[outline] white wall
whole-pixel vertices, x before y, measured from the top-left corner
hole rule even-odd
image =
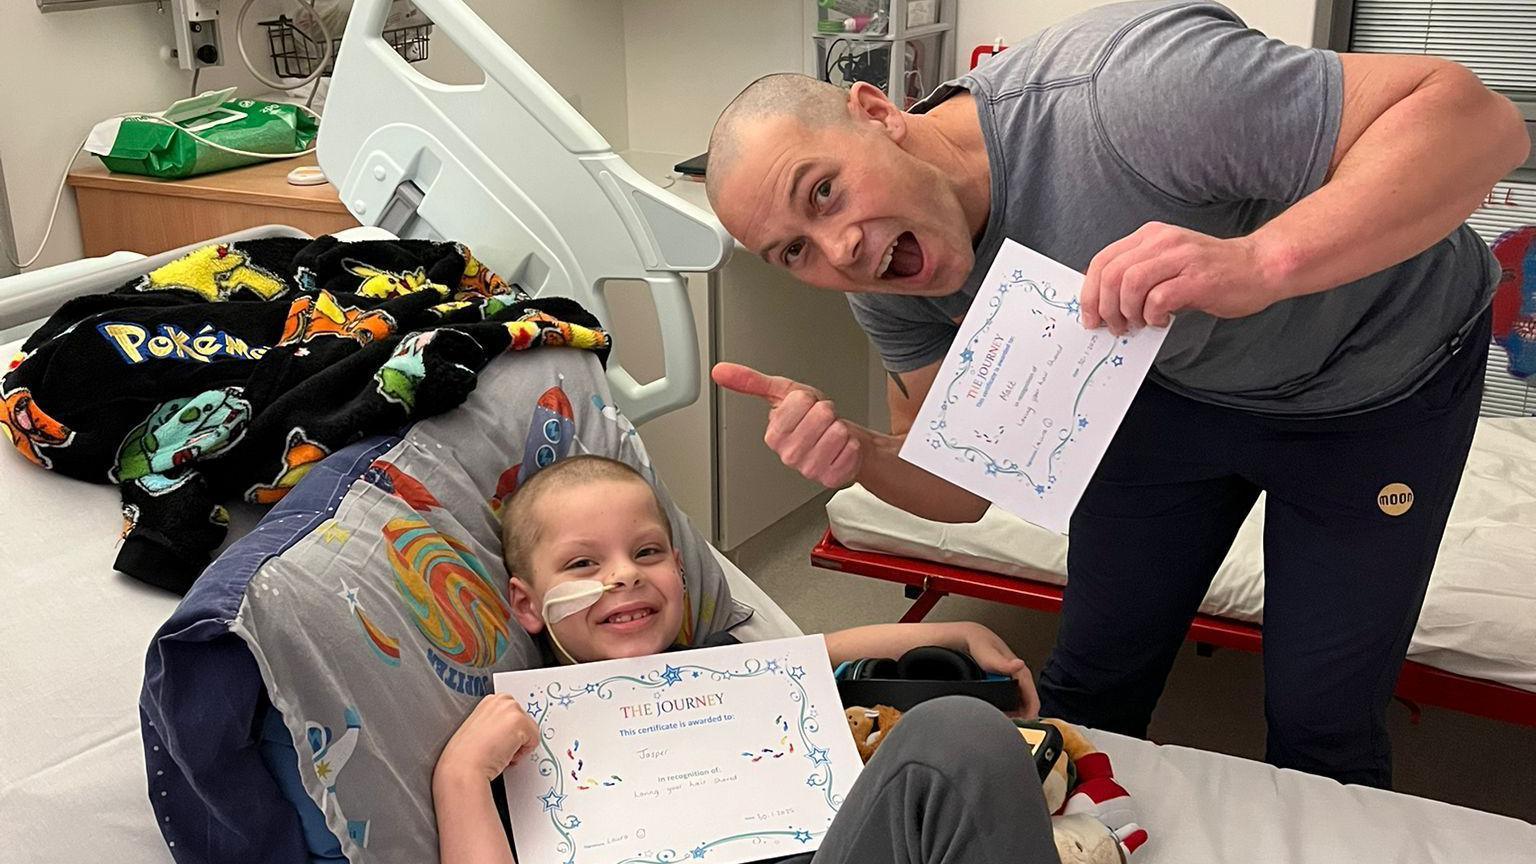
[[[161,63],[157,51],[173,39],[169,13],[158,15],[154,3],[42,14],[31,0],[0,1],[0,28],[6,50],[0,51],[0,153],[15,230],[22,256],[30,255],[40,241],[55,188],[67,158],[97,120],[124,111],[157,110],[188,94],[191,74]],[[66,190],[52,239],[38,266],[80,257],[81,251],[72,195]],[[236,85],[250,87],[251,79],[235,72],[238,63],[203,73],[199,89]],[[233,50],[232,29],[224,36]]]
[[[626,103],[626,41],[620,0],[465,0],[467,4],[595,126],[615,150],[629,147],[629,109]],[[426,74],[449,83],[466,83],[480,80],[465,56],[446,39],[433,38],[430,59],[417,67]]]
[[[42,237],[52,197],[67,157],[96,121],[116,113],[159,109],[190,92],[190,73],[163,64],[156,52],[173,38],[169,14],[159,16],[153,3],[41,14],[32,0],[0,0],[0,32],[6,39],[0,57],[0,157],[20,254],[30,255]],[[475,9],[594,124],[617,150],[628,144],[623,21],[619,0],[552,2],[548,0],[468,0]],[[240,0],[223,3],[226,66],[204,70],[198,89],[235,85],[248,95],[265,91],[246,72],[234,52],[233,26]],[[81,249],[72,193],[66,190],[49,246],[35,267],[80,257]],[[433,39],[429,73],[448,81],[468,72],[462,55],[444,39]],[[261,0],[251,13],[247,44],[258,63],[266,41],[253,24],[293,5],[285,0]]]
[[[706,149],[709,130],[720,110],[745,86],[759,76],[778,71],[802,71],[807,38],[803,20],[804,0],[623,0],[623,15],[631,148],[692,156]]]
[[[717,111],[746,83],[767,72],[803,69],[808,27],[805,0],[468,0],[469,4],[583,113],[614,147],[692,155],[703,150]],[[41,237],[53,191],[66,156],[95,121],[117,112],[160,108],[189,91],[189,74],[160,63],[157,49],[171,40],[170,22],[150,3],[42,15],[30,0],[0,1],[0,32],[6,35],[6,50],[0,56],[0,151],[15,230],[22,253],[32,252]],[[1094,0],[961,0],[956,56],[963,66],[972,46],[1000,36],[1008,42],[1095,4]],[[1290,42],[1311,43],[1317,18],[1317,0],[1228,0],[1254,26]],[[229,63],[203,73],[201,88],[236,85],[249,94],[261,91],[233,57],[232,23],[239,2],[229,0],[224,35]],[[72,196],[66,192],[52,240],[39,266],[79,257],[80,247]],[[424,71],[446,81],[468,80],[468,63],[445,39],[436,39]],[[261,0],[257,13],[287,7],[283,0]]]

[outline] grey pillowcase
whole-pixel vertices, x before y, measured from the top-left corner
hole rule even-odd
[[[623,459],[651,479],[671,517],[692,607],[688,621],[695,641],[743,622],[753,611],[732,599],[724,574],[706,542],[656,480],[634,428],[615,410],[597,359],[584,351],[549,349],[498,358],[482,372],[476,392],[456,411],[417,423],[348,488],[328,520],[263,564],[251,581],[231,629],[246,641],[295,746],[301,784],[353,864],[435,861],[437,844],[430,779],[439,751],[485,691],[494,672],[539,666],[538,647],[509,615],[495,498],[526,464],[583,452]]]

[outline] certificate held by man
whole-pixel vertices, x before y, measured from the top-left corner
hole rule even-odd
[[[495,689],[516,696],[540,728],[540,742],[531,755],[505,773],[509,811],[518,860],[572,864],[662,864],[690,859],[735,864],[816,850],[862,766],[844,720],[823,637],[810,636],[495,675]]]
[[[1106,329],[1086,330],[1080,324],[1079,299],[1082,275],[1011,240],[1004,240],[900,451],[901,458],[974,493],[1032,523],[1065,534],[1071,515],[1160,349],[1167,329],[1150,327],[1118,337]]]

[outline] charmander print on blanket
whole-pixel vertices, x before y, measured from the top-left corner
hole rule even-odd
[[[279,500],[322,458],[370,434],[385,433],[462,404],[487,362],[500,354],[547,345],[593,350],[605,360],[610,341],[594,317],[574,301],[558,298],[534,300],[490,271],[461,244],[413,240],[346,243],[324,236],[315,240],[272,238],[206,246],[105,294],[83,296],[65,303],[25,344],[0,383],[0,429],[27,460],[75,478],[120,485],[127,525],[115,566],[125,573],[176,592],[185,591],[224,536],[228,518],[222,504],[238,498],[266,506]]]

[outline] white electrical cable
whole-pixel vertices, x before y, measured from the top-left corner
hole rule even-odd
[[[266,77],[249,58],[244,41],[245,23],[248,13],[257,0],[245,0],[237,16],[236,31],[236,46],[241,57],[251,75],[262,84],[279,91],[293,91],[318,80],[323,74],[333,55],[332,39],[322,17],[315,9],[314,0],[296,0],[311,10],[315,24],[320,30],[323,47],[323,52],[320,60],[310,75],[293,84],[286,84]]]
[[[172,126],[201,144],[231,154],[274,161],[312,154],[316,149],[315,145],[300,151],[281,154],[264,153],[233,148],[210,140],[169,120],[154,115],[126,113],[107,118],[112,119],[134,118],[138,120]],[[5,257],[13,265],[23,270],[35,263],[45,249],[55,223],[59,206],[70,169],[79,153],[83,151],[88,140],[88,135],[71,153],[58,184],[44,235],[35,253],[24,262],[13,256],[9,250],[5,250]],[[295,104],[295,107],[311,115],[318,123],[321,117],[306,106]]]
[[[322,56],[314,71],[307,77],[293,84],[285,84],[268,78],[256,69],[246,50],[243,37],[246,18],[256,0],[245,0],[237,17],[236,42],[239,53],[248,70],[260,83],[279,91],[292,91],[314,82],[318,92],[318,81],[333,56],[332,40],[322,17],[315,9],[314,0],[296,0],[302,4],[308,6],[321,33],[323,48]],[[80,145],[72,151],[57,187],[44,235],[35,253],[23,262],[5,249],[5,258],[18,269],[26,269],[36,262],[44,250],[52,232],[70,168],[88,140],[84,138]],[[315,153],[315,147],[286,154],[273,154],[241,150],[213,142],[172,122],[152,115],[121,114],[106,119],[134,117],[149,122],[157,122],[178,128],[195,141],[218,150],[236,155],[272,160],[286,159]],[[297,106],[319,121],[320,116],[309,107],[315,97],[312,92],[309,103]],[[193,85],[194,96],[200,71],[200,67],[194,70]]]

